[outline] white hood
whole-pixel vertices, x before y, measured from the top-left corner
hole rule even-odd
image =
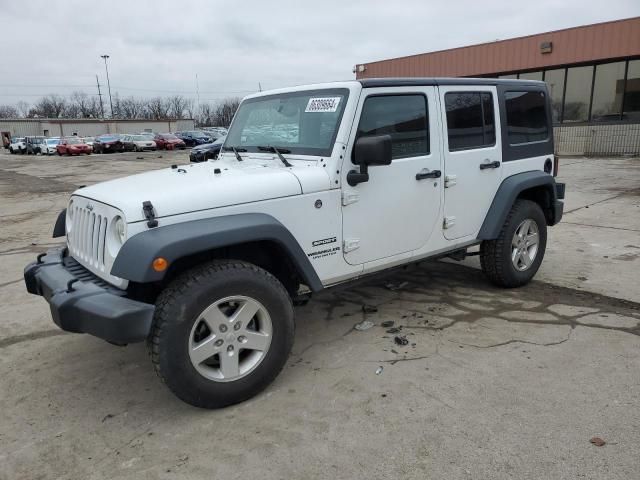
[[[158,218],[190,212],[296,195],[329,188],[330,181],[325,169],[315,166],[315,162],[297,162],[293,168],[286,168],[272,159],[247,159],[242,162],[223,160],[193,164],[181,165],[176,168],[166,168],[96,184],[76,191],[74,195],[92,199],[112,206],[124,212],[127,223],[145,220],[142,205],[144,201],[151,201]],[[220,173],[214,173],[219,169]]]

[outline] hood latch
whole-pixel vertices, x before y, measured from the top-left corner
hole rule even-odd
[[[147,225],[150,229],[158,226],[158,222],[155,218],[156,214],[153,206],[150,201],[143,201],[143,211],[145,216],[147,220]]]

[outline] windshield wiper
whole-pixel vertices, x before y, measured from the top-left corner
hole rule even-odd
[[[240,156],[238,152],[246,152],[247,150],[243,148],[237,148],[233,146],[231,146],[225,147],[227,146],[221,148],[225,151],[233,151],[238,162],[243,161],[242,157]]]
[[[274,153],[276,153],[279,158],[286,167],[292,167],[293,165],[289,163],[286,159],[282,154],[283,153],[291,153],[291,151],[287,149],[277,148],[274,146],[257,146],[258,150],[262,151],[266,151]]]

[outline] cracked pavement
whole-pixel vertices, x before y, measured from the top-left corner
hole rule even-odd
[[[88,336],[67,334],[54,327],[45,301],[25,293],[21,278],[23,266],[54,242],[49,232],[73,185],[80,185],[185,161],[185,153],[156,154],[77,157],[11,157],[0,153],[0,259],[0,304],[0,479],[247,478],[381,478],[514,479],[636,478],[640,465],[637,453],[640,443],[640,266],[639,159],[569,159],[560,169],[568,191],[566,222],[550,230],[549,250],[536,281],[523,288],[503,291],[488,284],[471,259],[464,262],[428,262],[318,294],[306,306],[297,308],[296,340],[290,360],[273,385],[255,399],[222,411],[204,411],[183,404],[159,383],[141,344],[119,348]],[[362,332],[353,327],[366,319],[375,325]],[[596,435],[608,443],[598,448],[588,441]],[[398,334],[409,341],[405,346],[394,343]],[[381,324],[392,321],[395,334]]]

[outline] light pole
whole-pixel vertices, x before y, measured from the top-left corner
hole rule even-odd
[[[105,63],[105,68],[107,79],[108,88],[110,104],[111,118],[113,118],[113,107],[111,94],[109,78],[107,64],[107,60],[109,57],[109,55],[101,55],[101,58],[103,58]]]

